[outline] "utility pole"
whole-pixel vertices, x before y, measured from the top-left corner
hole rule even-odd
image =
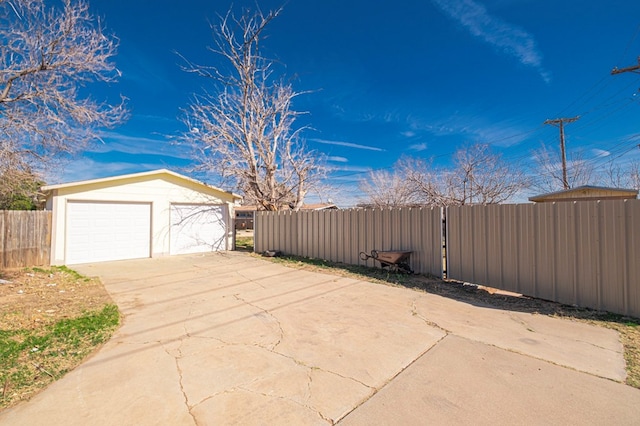
[[[574,122],[578,120],[579,116],[571,118],[566,118],[550,119],[546,120],[543,124],[548,125],[553,125],[559,127],[560,131],[560,143],[562,162],[562,174],[563,186],[565,190],[570,188],[568,183],[567,172],[566,158],[565,145],[564,124]]]
[[[611,75],[614,75],[627,72],[631,72],[640,73],[640,57],[638,57],[637,62],[638,60],[638,65],[636,65],[619,69],[616,67],[611,71]]]

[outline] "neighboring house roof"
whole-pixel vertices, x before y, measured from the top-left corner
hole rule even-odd
[[[242,199],[241,196],[233,193],[201,182],[191,178],[171,171],[166,169],[160,169],[158,170],[150,171],[131,174],[114,176],[96,179],[43,186],[41,190],[46,192],[55,190],[75,188],[84,186],[118,184],[122,182],[167,177],[174,179],[181,180],[207,191],[212,190],[228,194],[235,199]]]
[[[331,203],[317,203],[315,204],[307,204],[302,206],[300,210],[325,210],[338,209],[338,208],[335,204]]]
[[[529,201],[536,202],[572,201],[600,200],[613,199],[633,199],[637,198],[638,190],[630,189],[615,188],[592,186],[586,185],[565,190],[543,194],[537,196],[529,197]]]
[[[309,211],[319,210],[338,209],[336,205],[332,203],[317,203],[313,204],[304,204],[300,210]],[[258,210],[257,206],[253,205],[248,205],[244,206],[236,206],[234,209],[235,212],[249,212]],[[289,208],[285,206],[284,210],[289,210]]]

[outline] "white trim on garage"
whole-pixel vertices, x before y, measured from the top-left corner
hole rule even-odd
[[[198,204],[172,203],[170,207],[171,226],[170,235],[170,255],[208,252],[227,250],[227,210],[223,204]]]
[[[68,264],[72,264],[107,261],[151,257],[151,203],[131,202],[67,200],[66,215],[65,259]]]

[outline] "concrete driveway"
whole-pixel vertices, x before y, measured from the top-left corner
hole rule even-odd
[[[429,294],[344,278],[290,269],[236,252],[84,265],[76,268],[84,274],[100,276],[125,316],[123,325],[99,353],[28,402],[0,413],[0,424],[31,425],[205,425],[210,424],[317,425],[459,424],[637,424],[640,417],[640,391],[620,383],[625,377],[621,343],[614,331],[562,319],[480,307]]]

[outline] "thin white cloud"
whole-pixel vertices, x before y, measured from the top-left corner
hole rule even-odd
[[[367,166],[335,166],[331,167],[328,167],[328,171],[331,172],[348,172],[356,174],[369,172],[373,169],[372,168]],[[335,179],[336,177],[334,176],[330,176],[330,179]]]
[[[419,152],[423,151],[427,149],[427,144],[425,143],[417,143],[419,144],[414,144],[409,146],[409,149],[413,151]]]
[[[143,155],[160,155],[174,158],[185,159],[189,159],[190,156],[187,148],[177,145],[173,145],[164,137],[159,135],[158,138],[142,137],[133,136],[111,131],[103,131],[98,136],[104,141],[96,143],[88,147],[87,151],[95,153],[120,152],[128,154]]]
[[[537,70],[545,82],[550,82],[551,77],[549,72],[542,67],[542,56],[537,47],[534,37],[519,27],[489,14],[485,6],[473,0],[432,0],[441,10],[465,27],[473,36],[477,37],[509,55],[514,57],[520,62]]]
[[[81,158],[67,164],[60,170],[47,176],[47,182],[50,184],[68,182],[74,182],[118,175],[166,168],[166,164],[156,163],[157,164],[147,163],[111,162],[98,162],[88,158]]]
[[[605,150],[597,149],[591,149],[592,152],[595,157],[607,157],[611,155],[611,152]]]
[[[408,131],[401,132],[401,135],[408,138],[414,137],[417,134],[413,131],[410,130]]]
[[[428,122],[417,119],[412,119],[409,124],[414,129],[419,132],[427,132],[435,136],[443,137],[456,135],[466,137],[470,142],[486,143],[498,146],[505,147],[516,145],[528,139],[535,130],[524,130],[517,124],[508,120],[504,120],[499,122],[488,122],[484,119],[464,114],[453,114],[453,115]]]
[[[310,140],[322,144],[341,146],[359,149],[375,151],[385,151],[385,150],[377,147],[369,146],[358,144],[348,142],[319,139],[308,139]]]
[[[348,159],[344,157],[336,156],[328,156],[327,159],[329,161],[335,162],[346,163],[348,162]]]

